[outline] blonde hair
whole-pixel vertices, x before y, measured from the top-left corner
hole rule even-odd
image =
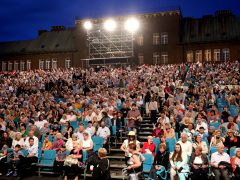
[[[107,150],[104,148],[100,148],[98,151],[98,156],[101,158],[106,157],[107,153]]]

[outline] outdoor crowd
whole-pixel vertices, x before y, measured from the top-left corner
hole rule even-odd
[[[165,179],[168,170],[172,180],[176,178],[183,180],[189,177],[196,179],[208,178],[209,172],[213,173],[216,180],[222,178],[228,180],[231,176],[240,179],[240,139],[239,135],[240,117],[239,109],[240,99],[240,73],[239,69],[240,63],[237,61],[218,64],[183,64],[155,66],[142,65],[133,68],[129,66],[118,68],[109,67],[82,69],[73,68],[69,69],[56,69],[49,71],[39,70],[8,73],[3,71],[0,75],[0,169],[1,175],[14,176],[22,179],[26,173],[26,169],[31,168],[33,163],[37,163],[39,158],[45,150],[56,150],[57,154],[54,166],[55,170],[64,176],[62,177],[67,180],[72,173],[76,180],[86,167],[92,174],[92,179],[110,179],[110,162],[107,157],[114,126],[118,137],[122,132],[127,132],[128,137],[123,143],[121,148],[125,153],[128,174],[131,179],[139,178],[135,175],[143,171],[142,165],[145,160],[143,154],[151,154],[154,158],[153,165],[147,178],[152,179]],[[138,140],[140,123],[143,123],[143,116],[149,116],[154,127],[152,134],[145,143]],[[91,164],[90,159],[95,156],[93,138],[95,136],[104,138],[103,147],[98,150],[95,162]],[[83,161],[83,151],[87,154],[89,164],[85,167]],[[156,138],[160,138],[160,144],[156,146],[152,141]],[[171,139],[175,141],[173,149],[171,145]],[[234,147],[233,157],[229,155]],[[210,152],[215,147],[217,152]]]

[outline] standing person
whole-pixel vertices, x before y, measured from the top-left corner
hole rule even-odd
[[[155,124],[157,120],[158,106],[158,104],[155,97],[153,97],[149,103],[148,107],[150,112],[151,118],[152,123]]]
[[[200,180],[204,179],[208,179],[207,172],[208,174],[208,159],[206,155],[202,153],[202,148],[201,146],[197,146],[195,149],[195,150],[194,154],[193,152],[190,158],[190,164],[192,171],[192,179]]]
[[[120,149],[125,152],[125,161],[127,165],[127,162],[130,158],[132,154],[130,153],[129,149],[129,145],[131,144],[135,144],[137,146],[137,150],[139,151],[141,150],[140,146],[140,142],[136,139],[136,135],[134,131],[130,131],[128,134],[128,139],[124,140],[123,144],[121,145]]]
[[[221,175],[222,176],[224,180],[230,180],[229,173],[229,172],[225,165],[221,164],[224,162],[226,165],[226,163],[230,163],[230,156],[226,153],[224,151],[224,145],[220,144],[218,146],[218,151],[212,154],[211,159],[211,164],[213,172],[215,176],[215,180],[220,180]]]
[[[178,142],[175,147],[175,148],[174,152],[170,155],[170,161],[171,167],[170,172],[171,180],[174,180],[176,177],[177,174],[180,180],[185,180],[188,172],[189,172],[189,168],[187,164],[187,162],[188,158],[186,153],[182,151],[181,145]]]
[[[139,122],[141,118],[141,116],[140,112],[137,108],[136,104],[134,102],[132,105],[132,109],[128,112],[127,117],[127,123],[126,128],[127,126],[128,131],[133,131],[137,132],[138,121]]]
[[[104,148],[100,148],[98,151],[98,158],[99,158],[98,162],[95,167],[93,167],[92,179],[95,180],[99,180],[97,179],[103,180],[107,180],[111,179],[110,172],[110,162],[108,158],[107,160],[107,150]]]

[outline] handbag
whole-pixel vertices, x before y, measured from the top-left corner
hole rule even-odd
[[[70,156],[69,156],[65,159],[64,164],[64,166],[70,166],[71,167],[73,165],[77,165],[78,163],[78,159],[75,159]]]

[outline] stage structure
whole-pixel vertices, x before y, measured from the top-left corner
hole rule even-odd
[[[105,21],[97,23],[93,23],[90,21],[86,21],[83,25],[87,32],[87,38],[89,54],[89,58],[85,60],[87,66],[108,65],[116,65],[129,64],[129,60],[133,58],[134,54],[134,34],[139,27],[139,22],[134,18],[130,18],[124,22],[122,21],[117,22],[113,19],[108,19]]]

